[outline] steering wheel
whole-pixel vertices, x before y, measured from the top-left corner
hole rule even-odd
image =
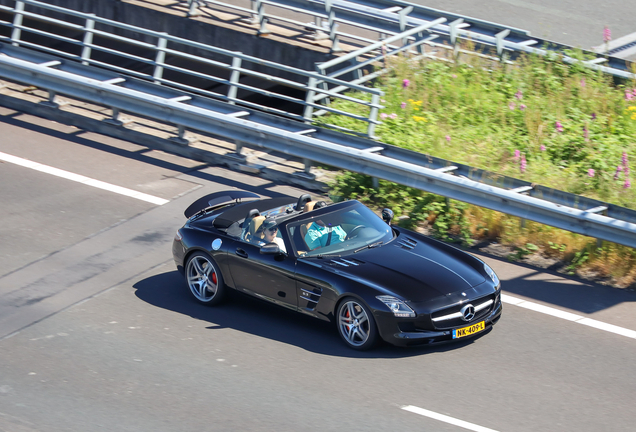
[[[349,240],[358,235],[359,231],[363,228],[365,228],[365,225],[357,225],[346,235],[345,240]]]

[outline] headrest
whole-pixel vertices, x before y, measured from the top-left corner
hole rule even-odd
[[[248,233],[252,236],[256,234],[265,219],[266,219],[265,216],[256,216],[250,221]]]
[[[311,196],[308,194],[304,194],[300,196],[295,208],[297,210],[298,210],[304,207],[305,204],[311,201]]]
[[[306,203],[303,209],[303,213],[305,213],[313,210],[316,203],[316,201],[311,201],[307,203]]]
[[[247,221],[249,221],[252,217],[261,215],[258,209],[251,209],[248,213],[245,219]]]

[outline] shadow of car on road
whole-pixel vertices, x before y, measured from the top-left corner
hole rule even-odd
[[[398,358],[423,355],[459,349],[473,343],[491,331],[489,330],[470,340],[426,346],[407,348],[395,347],[385,343],[379,343],[372,351],[360,352],[348,348],[340,338],[334,324],[297,313],[238,292],[231,290],[227,299],[218,306],[210,307],[197,303],[190,294],[183,278],[176,270],[151,276],[134,284],[135,293],[138,298],[154,306],[189,316],[208,324],[203,326],[211,330],[231,329],[288,344],[297,346],[311,352],[332,356],[358,358]]]

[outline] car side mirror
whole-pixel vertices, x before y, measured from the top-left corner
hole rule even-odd
[[[394,214],[392,210],[387,208],[384,208],[382,211],[381,216],[382,214],[382,218],[389,226],[394,216]]]
[[[275,255],[284,254],[281,250],[278,244],[274,243],[270,243],[263,245],[260,249],[260,253],[266,255]]]

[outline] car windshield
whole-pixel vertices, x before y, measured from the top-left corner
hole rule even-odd
[[[298,256],[307,257],[322,255],[341,255],[351,253],[369,247],[377,247],[393,238],[391,227],[372,211],[361,203],[355,205],[347,207],[317,216],[312,216],[312,212],[307,213],[307,218],[287,225],[288,232]]]

